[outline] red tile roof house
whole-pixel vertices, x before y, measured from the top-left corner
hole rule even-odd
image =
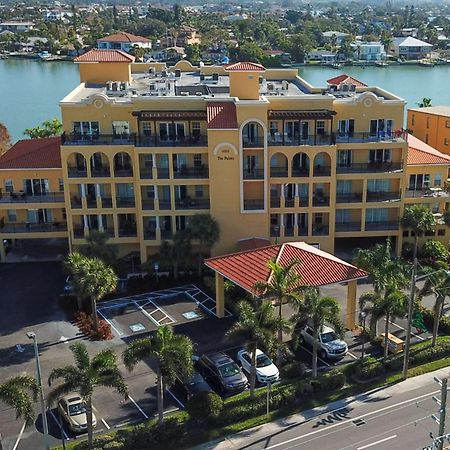
[[[98,49],[107,50],[120,50],[128,52],[135,46],[150,50],[152,47],[151,42],[149,39],[142,36],[133,35],[133,34],[125,32],[120,32],[107,36],[97,40]]]
[[[303,242],[291,242],[283,244],[268,246],[207,259],[204,264],[215,272],[216,280],[216,313],[218,317],[224,317],[224,289],[223,284],[225,278],[231,281],[253,295],[257,295],[254,286],[256,282],[268,282],[271,277],[271,272],[267,266],[268,260],[274,260],[284,266],[294,261],[300,262],[296,269],[297,273],[301,276],[301,282],[303,286],[313,286],[317,287],[331,285],[339,283],[347,283],[347,289],[346,324],[347,328],[352,329],[356,326],[356,306],[357,280],[368,277],[366,272],[330,254]]]

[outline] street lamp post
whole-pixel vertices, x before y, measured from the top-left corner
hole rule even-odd
[[[366,330],[365,329],[367,314],[367,312],[363,311],[361,311],[359,315],[360,319],[360,323],[361,321],[362,323],[363,328],[362,333],[363,334],[362,343],[361,360],[364,360],[365,354],[365,341],[366,337],[365,334]]]
[[[43,429],[44,441],[44,446],[45,450],[50,450],[48,439],[48,426],[46,413],[44,393],[43,391],[41,371],[39,353],[37,339],[35,332],[27,332],[27,337],[33,341],[36,364],[37,380],[38,381],[40,397],[42,418]]]
[[[275,227],[274,225],[275,239],[275,245],[277,245],[278,241],[278,233],[280,229],[280,228],[277,224]]]

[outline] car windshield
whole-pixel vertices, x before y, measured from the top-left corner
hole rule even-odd
[[[228,377],[233,376],[238,374],[240,370],[238,366],[234,363],[229,363],[227,364],[219,367],[220,374],[224,377]]]
[[[259,355],[257,358],[257,368],[266,367],[272,364],[272,362],[270,358],[266,355],[265,354],[263,355]]]
[[[333,341],[338,340],[338,339],[337,335],[333,332],[326,332],[328,333],[323,333],[321,334],[321,338],[323,343],[327,343]]]
[[[78,403],[69,405],[69,415],[72,416],[78,415],[86,413],[86,407],[84,402],[82,402]]]

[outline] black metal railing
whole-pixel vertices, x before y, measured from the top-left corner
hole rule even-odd
[[[251,199],[245,200],[244,198],[244,210],[263,210],[264,208],[264,200],[262,199]]]
[[[405,193],[405,197],[411,198],[432,197],[449,197],[449,194],[448,189],[444,188],[436,187],[432,187],[434,188],[412,189],[407,189]]]
[[[174,178],[176,179],[191,178],[208,178],[209,174],[208,168],[206,167],[184,167],[182,168],[177,169],[179,170],[174,170]]]
[[[135,198],[133,197],[123,197],[119,196],[117,197],[116,198],[116,203],[117,207],[125,207],[129,208],[131,207],[135,207]]]
[[[77,167],[68,165],[68,177],[73,178],[78,178],[87,177],[87,168],[83,167]]]
[[[330,176],[331,174],[331,166],[327,166],[317,165],[313,167],[313,176]]]
[[[82,207],[82,203],[81,198],[80,198],[77,196],[73,196],[71,199],[71,208],[74,209],[81,209]]]
[[[18,192],[13,192],[2,194],[0,194],[0,203],[43,203],[64,202],[64,192],[48,192],[40,194],[29,194],[23,191]]]
[[[314,196],[313,199],[313,206],[329,206],[330,202],[330,198],[325,196]]]
[[[263,148],[264,146],[264,139],[263,137],[259,137],[249,138],[244,136],[243,139],[243,147],[246,148]]]
[[[101,204],[103,208],[111,208],[112,206],[112,198],[110,197],[101,197]]]
[[[300,135],[291,135],[278,133],[269,135],[268,140],[268,144],[271,146],[288,146],[311,145],[332,145],[336,142],[333,142],[333,134]]]
[[[154,230],[146,230],[145,228],[144,233],[144,239],[147,240],[156,240],[156,231]]]
[[[26,222],[22,222],[6,223],[0,222],[0,233],[24,233],[47,232],[52,232],[67,231],[67,223],[62,221],[53,221],[55,222],[36,223]]]
[[[133,237],[137,236],[137,230],[135,225],[131,225],[129,226],[119,227],[118,234],[119,237]]]
[[[313,226],[312,235],[316,236],[327,235],[329,234],[329,226],[327,225],[315,225]]]
[[[114,168],[114,173],[116,177],[129,177],[133,176],[133,171],[132,167],[124,167],[120,168]]]
[[[157,167],[157,175],[158,179],[169,179],[169,168],[165,168]]]
[[[377,173],[390,172],[402,170],[402,162],[370,162],[368,163],[354,163],[347,165],[338,165],[335,171],[339,174],[344,173]]]
[[[298,235],[301,236],[307,236],[308,234],[308,228],[306,227],[299,227],[298,230]]]
[[[156,136],[136,136],[136,141],[135,145],[138,147],[193,147],[208,146],[208,139],[206,135],[201,135],[181,136],[177,137],[165,136]]]
[[[400,200],[401,196],[401,192],[399,191],[380,191],[378,192],[367,192],[367,202],[392,201],[396,201]]]
[[[63,133],[61,137],[61,141],[62,145],[135,145],[135,134],[102,134],[84,135],[76,133]]]
[[[289,237],[295,236],[294,235],[294,228],[292,227],[285,227],[284,230],[284,236]]]
[[[169,199],[159,199],[159,209],[162,210],[170,210],[171,208],[171,200]]]
[[[173,234],[171,229],[161,229],[160,231],[161,235],[161,239],[165,240],[170,239],[172,239]]]
[[[342,231],[342,232],[353,231],[360,231],[361,229],[361,222],[347,222],[345,223],[336,223],[335,225],[335,229],[337,232]]]
[[[390,132],[385,132],[371,133],[367,132],[349,133],[336,133],[334,139],[335,143],[354,143],[377,142],[395,142],[404,140],[404,136],[402,132],[398,131],[392,131]]]
[[[362,202],[362,193],[347,193],[345,194],[337,194],[336,197],[336,203],[358,203]]]
[[[308,207],[309,205],[309,196],[307,195],[300,195],[299,198],[299,206],[302,207]]]
[[[110,172],[111,174],[109,167],[99,167],[95,168],[91,167],[91,176],[94,177],[110,177]]]
[[[87,196],[86,199],[87,208],[97,208],[97,199],[94,195],[94,197]]]
[[[264,169],[244,169],[243,174],[243,179],[248,180],[254,179],[253,180],[259,179],[263,179],[264,177]]]
[[[270,176],[273,177],[287,177],[288,175],[288,169],[287,167],[277,166],[271,166],[270,169]]]
[[[154,199],[148,198],[146,199],[142,199],[142,209],[147,210],[154,210],[155,208],[155,203]]]
[[[73,229],[74,238],[84,238],[85,236],[84,232],[84,228],[82,227],[75,226]]]
[[[115,237],[114,228],[104,228],[104,233],[105,233],[110,237],[112,238]]]
[[[281,202],[280,197],[270,197],[270,207],[273,208],[280,208],[280,206]]]
[[[286,208],[290,208],[294,207],[295,200],[293,199],[295,198],[289,198],[285,197],[284,201],[284,205]]]
[[[175,202],[175,209],[185,209],[189,210],[196,209],[209,209],[210,207],[210,200],[206,198],[200,199],[194,198],[196,199],[190,198],[185,198],[183,199],[176,199]]]
[[[292,176],[295,177],[309,177],[309,167],[293,167],[292,170]]]
[[[393,230],[398,230],[399,228],[399,221],[379,221],[377,222],[366,222],[365,225],[365,231],[374,231]]]
[[[153,177],[153,173],[152,168],[144,168],[140,169],[140,178],[143,179],[152,179]]]

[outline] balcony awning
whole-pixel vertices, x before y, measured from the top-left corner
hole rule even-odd
[[[206,120],[207,115],[205,111],[137,111],[132,113],[133,115],[138,117],[138,120],[178,120],[182,119],[187,120]]]
[[[281,120],[284,119],[310,120],[319,119],[317,120],[331,119],[336,113],[335,111],[327,110],[269,110],[268,115],[269,119]]]

